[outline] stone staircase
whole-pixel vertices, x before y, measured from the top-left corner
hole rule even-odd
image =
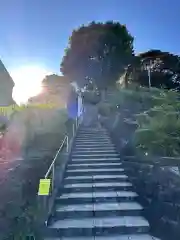
[[[133,190],[132,184],[128,181],[128,177],[125,173],[119,156],[110,140],[105,130],[101,128],[84,128],[80,128],[73,147],[72,154],[67,167],[64,178],[63,187],[59,190],[59,194],[56,199],[55,206],[55,213],[51,222],[46,230],[46,236],[45,240],[118,240],[157,240],[157,238],[151,236],[149,232],[150,228],[148,221],[142,215],[143,207],[137,201],[138,195]]]

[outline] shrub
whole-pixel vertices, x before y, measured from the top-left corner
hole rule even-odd
[[[0,225],[2,228],[0,232],[0,239],[5,239],[24,240],[27,235],[30,234],[35,235],[40,240],[39,232],[40,228],[40,224],[42,221],[37,202],[37,195],[39,179],[43,177],[48,169],[55,153],[55,149],[59,147],[61,142],[65,135],[66,131],[65,123],[67,119],[67,115],[65,110],[61,109],[52,116],[46,119],[46,124],[44,124],[44,132],[42,131],[38,132],[34,125],[31,121],[26,122],[27,118],[23,118],[24,127],[28,128],[25,136],[27,141],[26,144],[29,148],[29,153],[24,155],[24,159],[20,161],[8,159],[6,163],[6,168],[1,167],[0,171],[1,183],[1,189],[0,196],[1,200],[0,207]],[[33,131],[33,139],[29,139],[27,135]],[[48,151],[43,156],[42,148]],[[31,152],[35,154],[34,157]],[[23,149],[26,146],[22,146]]]
[[[150,108],[147,112],[137,115],[138,128],[135,133],[135,141],[137,148],[148,151],[149,153],[154,155],[169,156],[180,156],[180,121],[178,96],[180,96],[176,92],[161,90],[158,95],[153,95],[152,98],[154,102],[154,107]]]

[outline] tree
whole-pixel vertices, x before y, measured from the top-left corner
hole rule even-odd
[[[63,76],[55,75],[57,74],[54,74],[46,76],[42,82],[44,92],[48,92],[49,94],[52,93],[54,94],[59,93],[57,94],[61,93],[65,93],[63,92],[66,91],[70,88],[70,83],[69,79]]]
[[[180,57],[176,55],[172,54],[168,52],[163,52],[160,50],[149,50],[149,51],[142,53],[137,56],[135,56],[135,59],[131,65],[131,68],[127,69],[129,70],[129,75],[133,75],[132,81],[136,81],[137,82],[142,86],[147,86],[149,85],[148,74],[147,69],[150,68],[151,84],[152,87],[162,88],[173,89],[180,89]],[[135,75],[136,73],[136,77],[134,77]]]
[[[125,67],[131,60],[133,52],[133,37],[129,33],[126,27],[117,22],[109,21],[111,22],[99,23],[92,22],[86,26],[82,26],[76,30],[74,30],[71,37],[70,36],[69,45],[65,52],[61,65],[61,72],[66,76],[74,81],[78,82],[78,85],[83,86],[91,81],[99,88],[104,88],[109,85],[113,85],[118,79],[119,75],[123,72]]]
[[[71,85],[69,79],[63,76],[59,76],[55,74],[50,75],[46,76],[42,82],[42,93],[36,96],[29,99],[29,102],[37,104],[49,104],[47,103],[55,104],[59,105],[59,107],[65,106],[69,93],[71,90]]]

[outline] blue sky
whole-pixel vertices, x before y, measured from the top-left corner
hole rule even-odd
[[[101,21],[112,20],[119,21],[123,24],[126,24],[130,32],[135,38],[135,52],[141,52],[153,48],[157,48],[175,53],[180,54],[180,0],[88,0],[0,0],[0,57],[9,71],[13,68],[25,65],[39,65],[44,67],[53,72],[59,72],[59,67],[64,50],[67,45],[69,36],[71,35],[72,30],[82,24],[85,24],[93,20]]]

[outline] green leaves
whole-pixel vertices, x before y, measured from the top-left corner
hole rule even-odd
[[[130,64],[131,64],[127,71],[128,79],[131,75],[131,81],[139,83],[142,86],[147,86],[148,88],[149,82],[149,78],[148,74],[147,69],[150,69],[150,74],[151,86],[159,88],[174,89],[180,89],[180,56],[175,55],[168,52],[164,52],[160,50],[153,49],[146,52],[142,53],[137,56],[134,56],[134,58]]]
[[[87,84],[89,80],[93,81],[99,88],[104,88],[115,83],[118,79],[120,73],[124,71],[124,67],[129,63],[133,53],[133,37],[129,33],[126,26],[122,25],[118,22],[109,21],[104,23],[93,22],[86,26],[82,26],[78,29],[74,30],[70,38],[69,45],[65,52],[61,65],[61,72],[66,76],[68,76],[74,80],[77,81],[80,86]]]
[[[139,124],[139,126],[135,133],[135,141],[138,148],[146,149],[148,151],[152,154],[166,156],[176,156],[180,154],[180,118],[178,110],[179,106],[178,98],[178,94],[176,92],[168,91],[161,91],[158,96],[152,96],[152,98],[157,103],[145,113],[142,113],[135,116]]]

